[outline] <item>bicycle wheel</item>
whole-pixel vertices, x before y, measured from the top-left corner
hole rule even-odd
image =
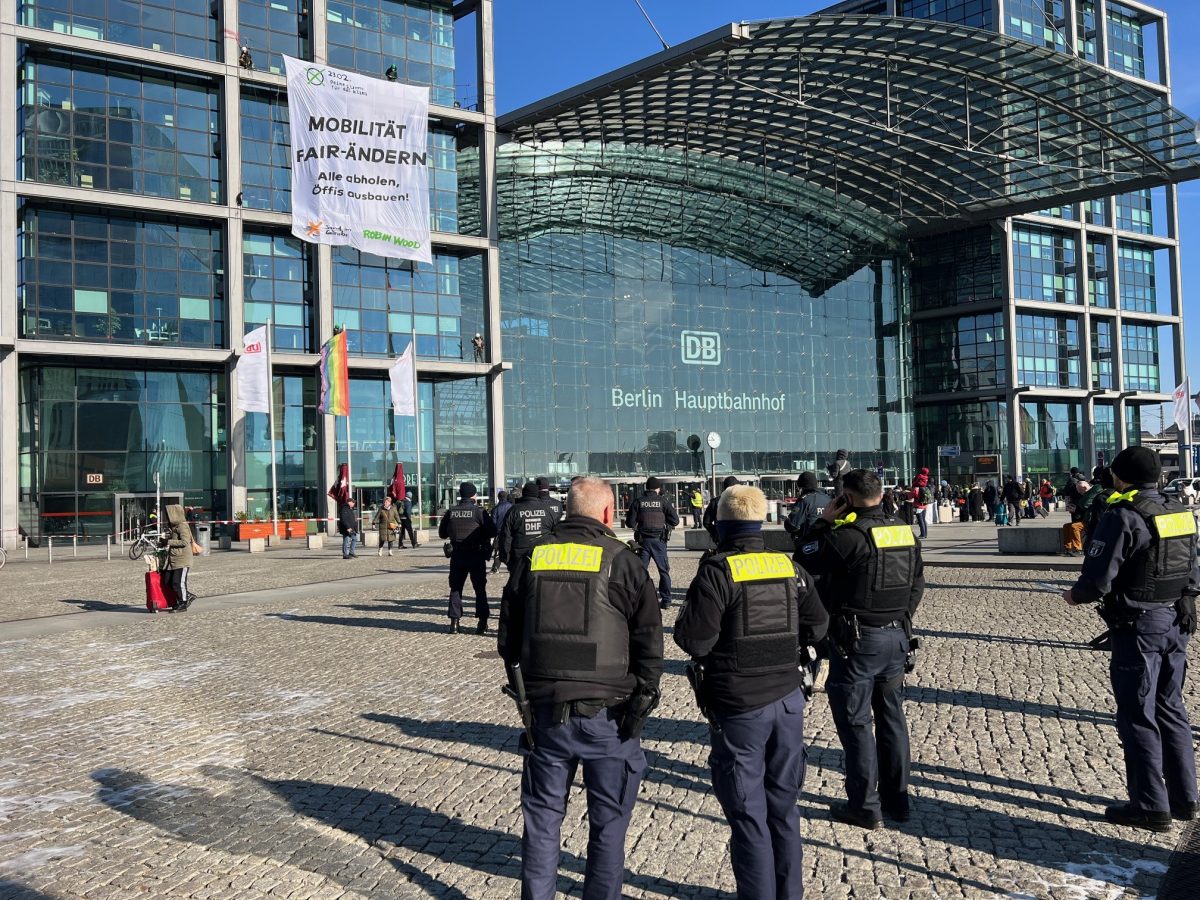
[[[144,538],[140,537],[130,546],[129,555],[130,561],[135,561],[153,550],[152,544]]]
[[[0,569],[2,569],[7,561],[7,554],[6,550],[2,547],[0,547]]]

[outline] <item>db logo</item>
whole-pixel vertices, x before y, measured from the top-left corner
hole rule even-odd
[[[721,338],[718,333],[689,331],[683,331],[681,335],[682,341],[682,360],[683,364],[702,365],[719,365],[721,361]]]
[[[259,342],[254,342],[246,345],[245,350],[246,354],[259,353],[263,351],[263,345]]]

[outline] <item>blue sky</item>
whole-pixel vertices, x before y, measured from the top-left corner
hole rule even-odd
[[[507,112],[662,49],[633,0],[504,0],[495,4],[496,62],[499,112]],[[808,14],[829,4],[810,0],[744,0],[734,5],[725,0],[642,0],[669,44],[679,43],[733,20],[752,20]],[[1194,0],[1161,0],[1154,4],[1168,14],[1175,105],[1192,117],[1200,117],[1200,4]],[[1184,185],[1180,191],[1180,231],[1185,250],[1183,276],[1185,299],[1200,293],[1200,181]],[[1195,392],[1200,389],[1200,314],[1190,300],[1186,304],[1189,367]],[[1171,373],[1164,372],[1164,391],[1172,390]]]

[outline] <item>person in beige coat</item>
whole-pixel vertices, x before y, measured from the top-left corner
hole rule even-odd
[[[385,497],[382,505],[377,511],[372,523],[377,526],[379,535],[379,548],[378,555],[382,556],[386,545],[388,555],[393,556],[392,542],[399,540],[400,515],[398,509],[393,505],[391,497]]]
[[[188,575],[196,553],[200,553],[200,548],[196,543],[183,506],[178,504],[170,504],[165,507],[166,521],[165,543],[168,551],[166,567],[163,573],[163,580],[174,593],[177,601],[176,610],[185,611],[190,604],[192,596],[188,586]]]

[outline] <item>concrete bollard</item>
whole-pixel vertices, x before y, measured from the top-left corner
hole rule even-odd
[[[311,534],[306,536],[307,538],[307,549],[314,550],[319,550],[324,548],[324,535],[320,534]]]
[[[232,550],[232,537],[229,535],[222,535],[219,540],[219,545],[221,550]]]
[[[266,539],[267,543],[267,546],[273,547],[278,546],[283,538],[278,534],[269,534]]]
[[[253,538],[248,541],[249,547],[249,552],[254,553],[265,552],[267,548],[267,541],[263,538]]]
[[[379,538],[379,534],[377,530],[372,530],[366,532],[361,535],[361,545],[366,548],[378,548],[380,545]]]

